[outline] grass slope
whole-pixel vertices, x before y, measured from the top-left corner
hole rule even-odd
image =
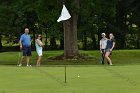
[[[111,56],[111,57],[113,64],[118,65],[125,65],[129,64],[127,65],[134,64],[140,64],[140,50],[114,50]],[[82,60],[71,60],[67,61],[66,63],[70,65],[99,65],[100,63],[100,52],[98,51],[80,51],[80,54],[83,55],[87,56],[92,57],[92,59]],[[0,65],[16,65],[18,63],[19,57],[19,52],[3,52],[1,53],[0,54]],[[51,61],[47,59],[50,57],[52,57],[57,56],[63,54],[63,51],[44,51],[43,61],[42,64],[45,65],[63,65],[65,62],[66,61]],[[36,52],[32,52],[31,63],[33,65],[35,65],[36,64],[37,56]]]

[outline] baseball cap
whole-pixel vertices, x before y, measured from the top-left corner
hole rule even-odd
[[[107,35],[105,33],[101,33],[101,35]]]

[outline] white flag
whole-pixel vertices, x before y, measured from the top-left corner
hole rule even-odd
[[[66,7],[65,6],[64,4],[63,7],[63,8],[60,16],[57,21],[58,22],[65,20],[67,20],[71,18],[71,16],[68,11]]]

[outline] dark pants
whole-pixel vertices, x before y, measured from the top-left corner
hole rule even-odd
[[[101,62],[101,64],[104,64],[105,53],[105,49],[100,50],[102,51]]]

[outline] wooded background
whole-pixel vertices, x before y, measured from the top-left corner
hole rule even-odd
[[[72,17],[70,20],[66,21],[65,28],[66,26],[69,32],[66,33],[66,36],[74,38],[70,40],[69,39],[70,44],[75,48],[78,50],[79,49],[87,50],[92,49],[96,49],[95,50],[99,48],[99,41],[101,38],[101,33],[104,32],[107,34],[107,38],[110,32],[114,33],[116,40],[116,49],[140,49],[140,1],[138,0],[0,0],[0,49],[4,49],[6,47],[15,47],[19,45],[18,42],[20,35],[24,33],[24,27],[26,26],[30,28],[30,32],[33,42],[32,40],[33,47],[35,44],[35,40],[36,34],[41,33],[43,37],[43,41],[45,44],[46,49],[63,49],[64,47],[64,31],[63,22],[57,23],[57,21],[56,21],[60,15],[63,3],[64,5],[64,2],[66,6]]]

